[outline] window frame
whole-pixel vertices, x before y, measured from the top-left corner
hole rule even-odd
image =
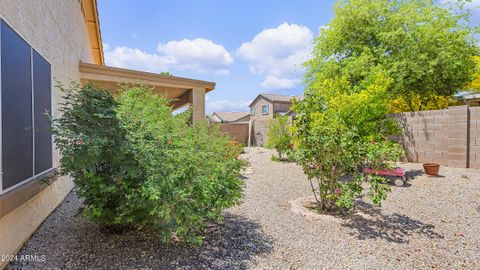
[[[269,106],[267,103],[266,105],[262,105],[262,115],[268,115],[269,113]],[[266,108],[266,110],[263,109]]]
[[[54,170],[53,158],[54,152],[53,136],[51,134],[51,141],[52,167],[35,175],[35,130],[34,99],[33,64],[33,53],[34,51],[48,63],[50,67],[50,109],[50,114],[53,114],[52,110],[53,106],[53,95],[52,86],[53,78],[52,65],[42,53],[35,49],[29,41],[6,20],[2,17],[0,17],[0,196],[11,191],[30,182],[41,178]],[[32,153],[33,172],[33,176],[23,180],[9,187],[4,189],[3,172],[3,138],[2,109],[2,78],[1,74],[2,68],[2,52],[1,48],[2,44],[1,39],[2,34],[1,31],[1,24],[5,24],[7,26],[30,47],[30,71],[32,98],[31,106],[32,106],[32,134],[33,149]]]
[[[255,107],[251,107],[250,110],[250,114],[251,116],[255,116],[255,110],[256,112]]]

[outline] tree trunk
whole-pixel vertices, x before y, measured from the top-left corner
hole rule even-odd
[[[317,196],[312,180],[313,179],[309,179],[312,190],[313,193],[318,206],[320,207],[321,203],[318,197]],[[318,183],[318,178],[317,181]]]
[[[323,210],[325,205],[324,203],[324,199],[322,189],[322,177],[318,177],[320,178],[317,178],[317,180],[319,187],[319,207],[322,211]]]

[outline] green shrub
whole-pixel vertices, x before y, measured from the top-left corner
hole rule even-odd
[[[266,144],[267,148],[275,149],[277,151],[278,157],[273,157],[272,155],[272,160],[283,160],[283,155],[287,153],[291,148],[292,141],[292,137],[290,129],[290,122],[288,116],[275,115],[275,118],[271,119],[267,122],[267,126],[268,130],[267,132],[268,140]]]
[[[234,158],[233,147],[227,144],[228,139],[220,134],[219,130],[208,128],[205,122],[190,126],[188,122],[190,116],[189,112],[173,115],[166,99],[152,93],[150,89],[143,87],[129,87],[115,100],[108,91],[87,85],[80,89],[76,86],[64,89],[66,102],[60,106],[63,117],[53,120],[53,129],[57,146],[62,154],[61,163],[61,172],[72,176],[77,187],[79,196],[83,198],[85,207],[82,212],[94,221],[103,225],[134,226],[138,225],[151,226],[159,230],[165,241],[171,240],[172,235],[191,243],[200,243],[202,230],[210,219],[221,219],[221,210],[240,202],[243,183],[238,174],[243,162]]]
[[[302,167],[308,178],[319,209],[324,210],[334,210],[335,208],[348,209],[353,207],[354,201],[363,191],[362,183],[366,181],[370,183],[370,200],[379,205],[390,189],[384,178],[376,176],[364,176],[363,171],[366,166],[376,169],[381,169],[398,159],[402,152],[399,145],[387,139],[388,135],[393,134],[397,129],[393,120],[386,118],[387,106],[387,96],[386,89],[391,81],[379,74],[376,80],[366,89],[353,93],[347,90],[349,83],[345,78],[323,82],[316,91],[307,91],[305,97],[301,102],[294,101],[293,109],[297,114],[297,118],[294,122],[294,139],[296,146],[296,160]]]

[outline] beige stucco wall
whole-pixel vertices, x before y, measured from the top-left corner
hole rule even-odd
[[[251,141],[253,145],[258,146],[264,146],[267,140],[267,124],[268,120],[273,118],[274,115],[273,104],[262,97],[260,97],[256,102],[252,104],[251,108],[255,108],[255,115],[251,115],[252,126],[251,133]],[[262,114],[262,106],[267,105],[269,106],[269,110],[268,114]]]
[[[275,102],[274,105],[274,111],[275,113],[284,112],[288,112],[290,110],[291,104],[292,103]]]
[[[58,104],[61,99],[61,93],[54,87],[56,79],[66,85],[72,80],[79,81],[79,72],[78,67],[79,61],[88,62],[92,61],[89,47],[87,29],[79,1],[75,0],[0,0],[0,17],[20,35],[51,64],[53,77],[52,88],[52,114],[58,117]],[[73,186],[71,179],[63,177],[53,183],[31,199],[5,216],[0,219],[0,255],[15,254],[22,245],[31,235],[52,210],[61,202]],[[54,166],[58,166],[59,154],[54,152]],[[0,269],[4,267],[6,263],[0,263]]]
[[[264,120],[273,118],[273,108],[272,103],[271,103],[263,98],[260,98],[250,107],[255,109],[255,115],[251,116],[251,120]],[[269,107],[269,113],[267,114],[262,114],[262,106],[265,106],[263,105],[268,105]]]
[[[268,101],[261,96],[256,102],[252,104],[251,108],[255,108],[255,115],[251,116],[252,124],[251,136],[252,140],[251,141],[253,145],[260,146],[264,146],[268,139],[267,132],[268,130],[267,125],[269,120],[274,118],[275,113],[286,112],[290,109],[291,103],[281,102],[276,102],[272,103]],[[262,106],[267,105],[269,106],[269,114],[262,114]]]

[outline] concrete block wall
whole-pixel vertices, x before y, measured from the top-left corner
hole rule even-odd
[[[480,169],[480,107],[469,107],[469,162],[470,168]]]
[[[220,125],[220,131],[232,138],[233,140],[246,145],[248,144],[248,137],[249,123],[225,123]]]
[[[423,111],[411,113],[404,113],[392,115],[399,123],[403,130],[402,134],[397,138],[405,148],[407,161],[420,163],[433,162],[446,166],[465,168],[480,168],[480,108],[465,106],[455,106],[443,110]]]

